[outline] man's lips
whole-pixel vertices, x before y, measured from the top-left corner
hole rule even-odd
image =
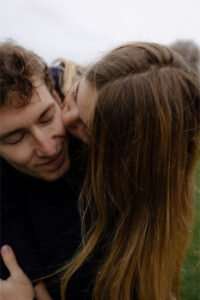
[[[46,167],[51,169],[52,168],[56,168],[58,167],[63,163],[64,159],[64,149],[61,149],[57,155],[52,158],[48,161],[39,165],[41,167]]]

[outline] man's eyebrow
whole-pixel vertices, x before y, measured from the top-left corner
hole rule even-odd
[[[9,132],[6,132],[2,134],[0,134],[0,141],[10,136],[18,133],[22,133],[24,130],[24,128],[20,128]]]
[[[50,110],[54,107],[55,103],[50,103],[41,114],[40,114],[38,119],[40,119]]]
[[[24,128],[20,128],[16,129],[12,131],[7,132],[0,134],[0,141],[12,135],[23,132],[26,129]],[[40,114],[38,119],[41,119],[50,109],[54,107],[54,103],[50,103],[41,114]]]

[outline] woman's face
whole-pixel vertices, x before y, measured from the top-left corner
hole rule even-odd
[[[94,109],[97,97],[96,91],[92,89],[88,82],[83,78],[75,83],[69,92],[64,102],[63,115],[63,119],[65,127],[72,135],[80,139],[87,144],[88,141],[88,133],[87,133],[90,122],[91,123],[94,111]]]

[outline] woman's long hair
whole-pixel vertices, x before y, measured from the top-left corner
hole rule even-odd
[[[89,148],[89,160],[87,174],[81,198],[81,210],[84,232],[83,244],[80,250],[69,265],[63,277],[62,286],[63,293],[70,278],[98,247],[102,247],[101,255],[91,298],[97,300],[130,300],[135,292],[138,300],[156,300],[171,299],[172,295],[178,297],[179,276],[188,235],[191,229],[192,221],[195,167],[200,151],[200,99],[198,82],[191,70],[187,68],[180,56],[167,48],[156,44],[144,43],[137,43],[122,46],[112,51],[90,68],[86,75],[86,80],[97,92],[97,101],[92,128],[92,136]]]

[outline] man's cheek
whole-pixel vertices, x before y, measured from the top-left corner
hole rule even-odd
[[[26,168],[30,166],[31,165],[31,161],[32,161],[30,157],[25,155],[25,152],[24,155],[20,156],[13,155],[12,157],[5,159],[9,162],[15,165],[23,168],[26,167]]]

